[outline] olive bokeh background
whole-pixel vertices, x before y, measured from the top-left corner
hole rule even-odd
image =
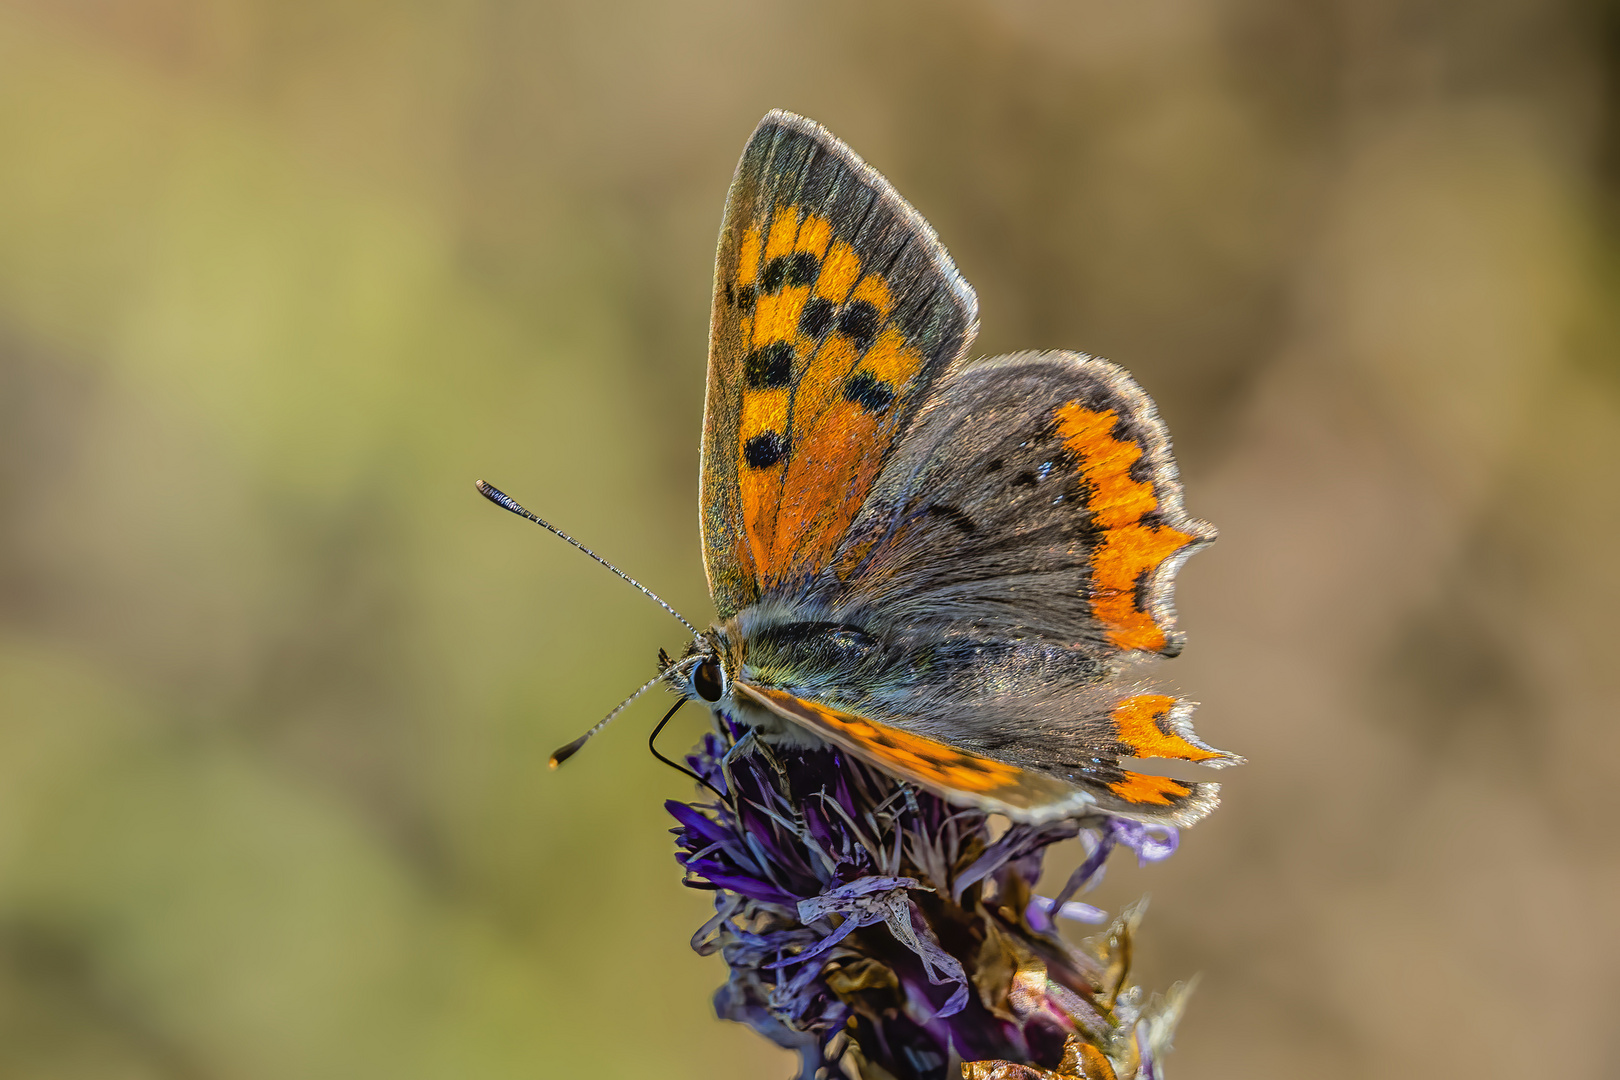
[[[481,476],[568,528],[698,619],[709,615],[695,528],[696,463],[712,258],[726,184],[748,132],[775,105],[819,118],[877,167],[931,220],[981,298],[981,351],[1064,346],[1108,356],[1136,372],[1171,424],[1193,511],[1223,531],[1179,580],[1188,651],[1164,672],[1202,704],[1200,732],[1252,762],[1226,775],[1226,804],[1162,866],[1117,865],[1092,900],[1112,908],[1151,890],[1139,971],[1149,987],[1203,973],[1169,1068],[1181,1078],[1620,1075],[1617,603],[1620,584],[1620,6],[1571,0],[972,0],[875,4],[309,0],[5,0],[0,3],[0,1077],[76,1078],[787,1077],[789,1058],[709,1011],[722,966],[687,950],[710,898],[679,886],[661,801],[690,791],[641,746],[660,704],[648,699],[555,775],[544,760],[642,680],[680,627],[603,571],[473,493]],[[689,711],[670,746],[701,729]]]

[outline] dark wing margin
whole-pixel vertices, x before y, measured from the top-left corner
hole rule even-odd
[[[977,299],[926,222],[872,169],[825,129],[801,117],[773,110],[748,141],[729,192],[717,257],[702,458],[701,524],[710,592],[723,619],[771,592],[789,593],[823,572],[899,436],[941,372],[965,352],[976,331]]]

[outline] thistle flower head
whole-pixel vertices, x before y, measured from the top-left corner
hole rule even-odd
[[[687,759],[695,773],[724,797],[697,804],[668,802],[687,885],[715,891],[715,914],[693,937],[699,954],[721,953],[730,976],[714,997],[718,1015],[745,1023],[801,1056],[800,1080],[826,1076],[840,1063],[851,1076],[933,1080],[950,1075],[951,1061],[973,1062],[967,1076],[1158,1076],[1155,1063],[1169,1042],[1183,991],[1147,1000],[1128,981],[1132,940],[1144,906],[1132,906],[1076,949],[1055,932],[1054,919],[1107,923],[1106,914],[1069,898],[1096,881],[1112,848],[1125,845],[1143,862],[1160,860],[1175,850],[1176,832],[1101,815],[1037,825],[1013,824],[998,832],[983,811],[960,808],[894,780],[834,748],[772,749],[760,745],[726,756],[742,730],[727,727],[728,739],[712,733]],[[1048,847],[1079,836],[1089,853],[1056,899],[1033,893]],[[1091,1072],[995,1073],[984,1069],[1033,1065],[1061,1069],[1069,1061]]]

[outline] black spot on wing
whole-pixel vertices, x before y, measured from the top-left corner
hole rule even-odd
[[[883,413],[893,402],[896,393],[891,385],[878,379],[869,372],[859,372],[845,383],[843,393],[844,399],[857,404],[868,412],[875,414]]]
[[[819,271],[820,261],[813,253],[801,251],[774,257],[767,263],[760,280],[761,288],[768,294],[775,294],[785,286],[794,287],[808,286],[815,281]]]
[[[760,279],[760,286],[763,292],[769,295],[779,293],[788,278],[789,256],[778,256],[768,261]]]
[[[857,300],[847,305],[838,317],[838,326],[839,332],[850,338],[860,352],[869,347],[875,338],[880,319],[880,314],[877,308],[869,302]]]
[[[754,308],[756,297],[756,289],[752,284],[739,286],[734,289],[728,290],[728,297],[733,306],[740,311],[747,312]]]
[[[967,535],[973,535],[978,531],[977,526],[973,519],[955,507],[938,505],[932,505],[927,508],[927,513],[932,516],[937,516],[949,521]]]
[[[743,452],[745,461],[750,467],[758,469],[768,468],[778,463],[787,455],[787,444],[782,435],[773,431],[767,431],[750,438],[744,445]]]
[[[794,287],[808,286],[815,281],[819,271],[820,260],[811,252],[798,252],[786,257],[788,261],[786,276],[788,285]]]
[[[1137,610],[1143,612],[1149,612],[1150,592],[1150,572],[1148,568],[1144,568],[1139,572],[1134,583],[1133,594],[1133,601]]]
[[[787,386],[791,378],[794,350],[789,342],[777,342],[752,350],[745,362],[745,378],[747,386],[752,389],[775,389]]]
[[[809,337],[818,338],[822,336],[831,324],[835,313],[835,305],[829,300],[817,297],[807,301],[801,313],[799,324],[799,331]]]

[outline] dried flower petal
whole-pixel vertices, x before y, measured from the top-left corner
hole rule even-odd
[[[1057,1068],[1052,1070],[1006,1061],[964,1062],[962,1066],[962,1080],[1118,1080],[1110,1061],[1099,1051],[1072,1035],[1066,1040],[1062,1059]]]

